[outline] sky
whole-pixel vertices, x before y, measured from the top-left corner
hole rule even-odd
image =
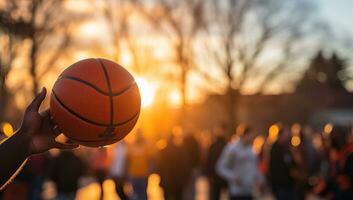
[[[322,19],[328,24],[337,35],[350,35],[353,40],[353,22],[352,24],[353,16],[353,0],[307,0],[317,2],[318,6],[318,17]],[[82,25],[82,34],[92,38],[97,38],[97,30],[101,30],[98,35],[104,35],[104,25],[99,21],[92,22],[92,21]],[[92,4],[86,2],[92,2],[85,0],[72,0],[68,1],[67,8],[72,9],[79,12],[90,10],[89,12],[95,15],[95,16],[99,16],[99,12],[94,12],[95,7],[91,10],[92,8]],[[76,61],[87,56],[81,52],[77,52],[74,56]],[[98,37],[98,39],[106,40],[110,38],[107,37]],[[192,90],[188,90],[194,94],[196,93]],[[165,53],[164,50],[158,53]],[[125,62],[121,64],[127,65]],[[174,95],[175,91],[171,94]],[[195,77],[191,75],[191,78]]]
[[[352,24],[353,16],[353,0],[318,0],[320,8],[320,13],[324,20],[334,27],[334,32],[338,34],[347,34],[352,35],[352,39],[353,37],[353,22]]]
[[[317,2],[318,10],[317,17],[328,24],[331,29],[334,33],[336,37],[340,37],[350,35],[353,40],[353,25],[351,25],[349,19],[353,19],[353,0],[307,0]],[[97,38],[97,30],[101,30],[98,35],[103,35],[107,33],[103,30],[106,30],[105,24],[101,22],[105,20],[99,18],[100,14],[96,13],[96,19],[100,19],[93,22],[88,22],[82,26],[82,34],[92,38],[92,39]],[[81,7],[83,12],[91,7],[85,0],[76,1],[78,0],[70,0],[71,4],[68,5],[68,8],[74,8]],[[110,41],[109,37],[98,37],[98,40],[103,40],[100,42],[105,42]],[[331,44],[329,43],[326,45],[330,46],[333,45],[332,47],[336,50],[336,43]],[[79,3],[81,6],[74,5]],[[85,5],[87,6],[82,6],[81,4]],[[127,63],[121,63],[127,65]],[[82,56],[85,57],[84,53]]]

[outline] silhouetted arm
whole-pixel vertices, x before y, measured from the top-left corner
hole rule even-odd
[[[46,91],[44,87],[41,93],[36,97],[26,109],[20,129],[12,136],[5,141],[0,146],[0,189],[4,188],[5,185],[15,177],[25,163],[26,159],[31,155],[44,152],[52,148],[67,149],[71,149],[79,146],[76,144],[63,144],[55,141],[56,135],[53,130],[53,125],[50,119],[50,114],[48,110],[42,113],[38,113],[39,108],[46,95]]]

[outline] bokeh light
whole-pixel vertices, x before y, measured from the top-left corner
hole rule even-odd
[[[6,122],[2,124],[2,132],[8,137],[12,136],[14,132],[13,127],[10,123]]]
[[[279,126],[276,124],[272,124],[274,125],[271,125],[269,129],[269,133],[268,138],[269,142],[273,143],[274,142],[277,140],[279,132]]]
[[[167,146],[167,141],[165,139],[161,139],[157,141],[156,146],[158,150],[162,150],[166,148]]]
[[[258,136],[254,139],[253,144],[253,151],[257,154],[259,154],[260,153],[265,140],[264,141],[264,137],[262,136]]]
[[[327,123],[324,127],[324,132],[323,132],[325,136],[327,136],[331,134],[333,127],[334,126],[330,123]]]
[[[297,147],[300,145],[301,141],[300,137],[298,136],[294,136],[291,138],[291,142],[292,146]]]

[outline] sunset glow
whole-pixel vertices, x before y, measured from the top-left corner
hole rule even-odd
[[[94,22],[90,22],[82,23],[78,28],[78,36],[82,37],[82,34],[85,38],[90,39],[88,38],[104,39],[104,37],[98,37],[96,36],[101,36],[106,34],[105,28],[106,28],[103,24],[98,21],[92,21]]]
[[[156,85],[155,85],[145,79],[146,78],[139,77],[135,79],[137,80],[136,81],[140,91],[141,99],[141,104],[143,108],[147,107],[153,104],[154,101],[157,88]]]
[[[127,199],[150,200],[191,199],[195,200],[266,199],[353,199],[353,160],[349,159],[353,156],[353,28],[348,19],[353,18],[353,0],[302,0],[285,1],[237,0],[149,0],[132,1],[116,0],[0,0],[0,199],[31,199],[122,200]]]
[[[171,105],[175,107],[177,107],[181,105],[181,97],[179,92],[175,90],[171,92],[169,96],[170,102]]]

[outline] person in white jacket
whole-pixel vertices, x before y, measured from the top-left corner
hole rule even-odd
[[[227,181],[228,183],[230,199],[233,200],[249,200],[253,199],[253,192],[257,185],[262,182],[262,178],[259,172],[258,167],[258,160],[257,155],[253,152],[252,145],[254,135],[249,127],[242,127],[240,132],[236,133],[240,136],[238,140],[234,142],[230,142],[224,149],[217,163],[216,168],[217,173]]]

